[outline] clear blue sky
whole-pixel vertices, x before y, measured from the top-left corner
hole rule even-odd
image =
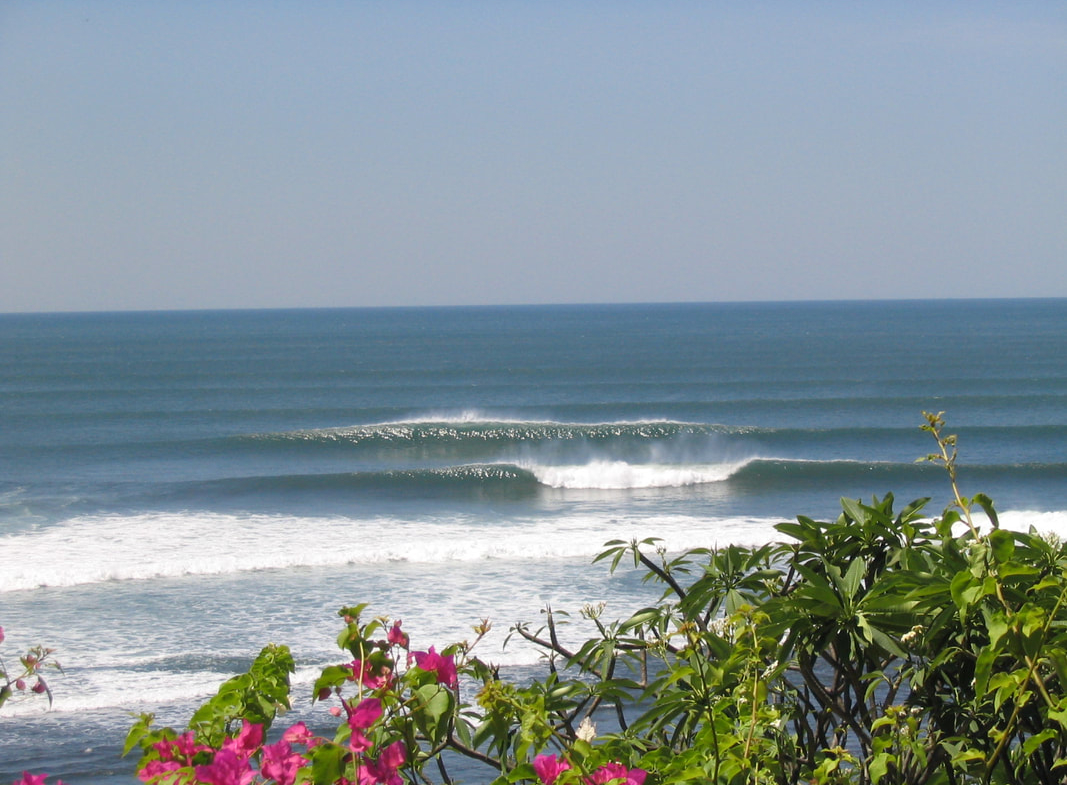
[[[284,2],[102,2],[5,0],[0,12],[0,311],[935,297],[1067,296],[1067,2]]]

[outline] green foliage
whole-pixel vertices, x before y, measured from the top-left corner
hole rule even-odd
[[[664,588],[659,603],[618,624],[597,624],[601,636],[572,653],[557,645],[552,616],[539,635],[520,627],[519,634],[563,658],[564,670],[594,681],[587,689],[609,701],[622,730],[611,737],[639,754],[635,761],[663,782],[849,782],[862,783],[1057,782],[1067,779],[1067,550],[1052,537],[1002,530],[992,501],[983,494],[967,499],[957,489],[957,437],[944,434],[942,416],[928,414],[923,428],[934,437],[938,451],[925,458],[946,468],[954,500],[939,519],[924,516],[925,498],[896,511],[892,494],[869,501],[841,499],[841,516],[828,522],[802,517],[776,527],[786,539],[778,545],[693,550],[668,557],[656,541],[611,541],[599,557],[614,569],[631,562]],[[983,534],[971,511],[983,511],[991,528]],[[621,671],[646,675],[638,682],[617,676]]]
[[[189,725],[200,743],[218,747],[244,721],[260,724],[268,729],[278,712],[289,710],[289,674],[295,672],[295,664],[288,647],[271,644],[262,649],[247,672],[232,678],[222,685],[215,696],[194,713]]]

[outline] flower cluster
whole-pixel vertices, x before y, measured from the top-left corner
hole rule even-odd
[[[46,774],[34,775],[27,772],[23,772],[23,776],[18,780],[14,781],[11,785],[46,785]],[[64,785],[62,780],[57,780],[55,785]]]
[[[245,721],[237,735],[224,741],[219,749],[198,743],[193,732],[187,732],[174,739],[166,739],[150,744],[156,755],[143,763],[138,774],[140,781],[148,783],[204,783],[208,785],[248,785],[257,780],[274,782],[280,785],[292,785],[301,769],[310,763],[306,753],[297,752],[292,745],[303,746],[307,751],[321,741],[310,733],[304,723],[297,723],[285,731],[281,740],[273,744],[264,745],[264,730],[262,725]]]
[[[382,625],[377,621],[364,627],[359,624],[357,609],[346,615],[350,638],[346,646],[356,658],[345,664],[327,667],[314,686],[315,700],[338,699],[329,712],[343,720],[332,740],[313,734],[302,721],[291,726],[272,744],[264,743],[266,723],[242,719],[238,733],[226,733],[220,744],[205,743],[209,735],[202,728],[179,734],[169,730],[145,731],[139,742],[143,753],[137,777],[149,785],[257,785],[268,782],[283,785],[307,781],[313,770],[336,770],[332,781],[340,785],[404,785],[401,769],[411,758],[405,726],[412,724],[407,695],[419,682],[432,682],[453,690],[459,685],[454,656],[437,653],[432,647],[426,652],[408,652],[409,639],[398,620],[390,626],[384,640],[369,639],[368,635]],[[415,664],[405,673],[397,673],[396,660]],[[233,717],[221,716],[226,728]]]
[[[132,729],[126,748],[141,747],[138,778],[149,785],[296,785],[313,781],[344,785],[399,785],[431,781],[421,768],[447,748],[486,761],[487,755],[479,751],[497,743],[476,741],[488,729],[505,739],[515,723],[527,723],[531,729],[541,721],[537,701],[525,705],[513,690],[506,728],[497,729],[491,717],[480,718],[483,730],[474,725],[459,698],[459,672],[484,680],[486,685],[499,684],[494,671],[468,656],[472,645],[458,644],[438,651],[435,647],[414,651],[400,623],[377,619],[363,625],[359,618],[363,605],[341,610],[346,626],[337,641],[351,659],[344,663],[325,667],[311,690],[315,701],[332,703],[327,711],[340,721],[331,739],[311,733],[303,722],[290,726],[273,744],[264,742],[277,709],[288,708],[288,678],[296,668],[286,647],[266,647],[245,676],[235,677],[196,713],[186,732],[152,728],[150,714]],[[587,752],[571,750],[563,756],[537,755],[549,738],[537,731],[539,740],[504,765],[525,767],[514,781],[547,785],[645,785],[646,771],[629,768],[592,746],[597,731],[588,718],[579,725],[575,739]],[[484,635],[486,623],[475,631]]]
[[[605,763],[580,781],[585,785],[605,785],[609,783],[621,785],[643,785],[648,773],[639,768],[630,769],[620,763]],[[535,772],[542,785],[554,785],[564,772],[571,770],[571,764],[564,758],[546,754],[535,757],[532,763]]]
[[[237,735],[226,739],[218,750],[197,742],[192,730],[175,738],[153,742],[149,746],[154,754],[141,764],[138,777],[141,781],[155,785],[251,785],[270,782],[279,785],[293,785],[301,774],[312,766],[316,747],[330,742],[311,733],[302,721],[286,729],[279,741],[265,745],[263,725],[245,721]],[[348,718],[348,725],[353,732],[349,743],[352,777],[339,776],[337,785],[402,785],[403,781],[398,772],[408,757],[403,741],[396,741],[375,752],[375,746],[363,733],[371,728],[381,716],[380,708],[370,698],[357,706]],[[43,780],[33,779],[15,785],[43,785]]]
[[[458,675],[453,655],[439,655],[431,645],[427,652],[414,652],[409,656],[409,661],[414,660],[415,665],[423,671],[434,673],[439,683],[453,689],[458,688]]]

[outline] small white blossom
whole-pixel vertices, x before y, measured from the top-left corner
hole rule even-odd
[[[596,727],[589,717],[584,717],[578,727],[576,733],[578,739],[591,743],[596,736]]]
[[[606,606],[606,602],[602,601],[597,603],[588,603],[582,606],[580,610],[580,615],[585,618],[590,619],[594,619],[599,618]]]
[[[727,617],[718,617],[709,623],[709,631],[720,637],[732,640],[734,636],[734,626]]]
[[[915,625],[909,632],[905,633],[901,636],[901,643],[907,646],[913,645],[925,629],[922,625]]]

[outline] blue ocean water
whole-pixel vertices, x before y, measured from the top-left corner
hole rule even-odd
[[[607,539],[658,536],[671,548],[769,540],[775,523],[797,516],[836,516],[839,497],[864,498],[892,491],[900,501],[930,495],[932,513],[949,502],[943,471],[914,461],[935,446],[919,428],[923,411],[945,411],[951,431],[959,434],[962,490],[993,495],[1006,524],[1067,533],[1067,300],[959,301],[574,306],[24,315],[0,315],[0,624],[7,632],[4,655],[40,641],[58,649],[65,671],[52,679],[56,705],[13,701],[0,712],[0,782],[31,769],[79,783],[126,781],[134,762],[117,758],[132,712],[154,711],[161,722],[180,726],[197,703],[270,641],[291,645],[301,668],[296,678],[299,714],[316,669],[335,660],[336,607],[368,601],[373,612],[402,618],[417,647],[468,638],[471,625],[488,616],[495,625],[479,654],[510,669],[534,667],[536,653],[503,642],[511,622],[538,619],[542,605],[571,610],[606,600],[609,614],[623,615],[655,597],[631,572],[612,575],[590,561]]]

